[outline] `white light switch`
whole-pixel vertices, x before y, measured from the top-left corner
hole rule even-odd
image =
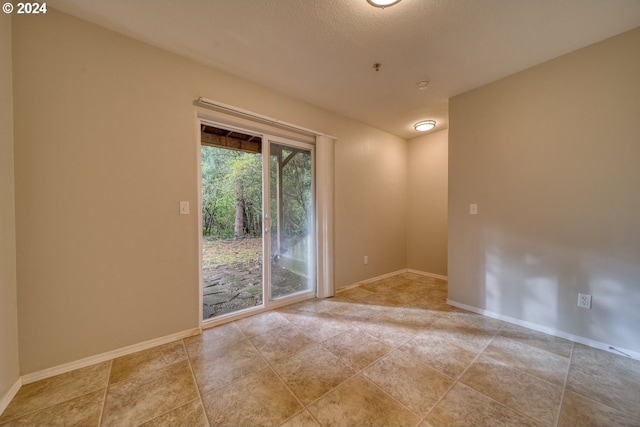
[[[180,214],[183,215],[188,215],[190,212],[189,202],[187,201],[180,201]]]
[[[472,215],[477,215],[478,213],[478,205],[476,204],[470,204],[469,207],[469,214]]]

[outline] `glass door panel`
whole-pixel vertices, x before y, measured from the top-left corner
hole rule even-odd
[[[308,292],[313,292],[315,287],[315,242],[314,221],[313,148],[305,144],[292,146],[270,140],[269,153],[269,182],[270,242],[269,246],[270,256],[269,277],[272,300]]]
[[[201,179],[202,259],[203,320],[210,319],[262,306],[264,302],[263,293],[263,197],[263,159],[261,137],[211,126],[201,126]]]

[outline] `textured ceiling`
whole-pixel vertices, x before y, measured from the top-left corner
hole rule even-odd
[[[330,110],[408,139],[419,135],[411,126],[420,119],[435,119],[438,123],[436,130],[448,128],[448,98],[640,25],[640,0],[406,0],[385,9],[372,7],[364,0],[216,0],[92,1],[51,1],[52,6],[62,11],[265,86],[320,107]],[[420,92],[415,85],[421,80],[430,80],[428,89]],[[383,64],[378,72],[374,70],[373,63]]]

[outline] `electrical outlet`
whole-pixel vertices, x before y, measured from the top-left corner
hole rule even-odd
[[[477,215],[478,213],[478,205],[474,203],[469,205],[469,214],[472,215]]]
[[[364,256],[364,261],[363,261],[366,266],[368,263],[368,256]]]
[[[578,296],[578,307],[591,309],[591,295],[587,294],[583,294],[579,293]]]

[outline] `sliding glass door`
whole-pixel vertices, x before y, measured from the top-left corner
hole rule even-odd
[[[270,214],[269,249],[271,258],[269,277],[265,282],[270,283],[270,299],[274,300],[297,294],[314,291],[315,273],[315,256],[313,162],[313,147],[300,144],[293,145],[269,140],[269,210]]]
[[[314,147],[309,144],[227,128],[203,122],[201,126],[200,164],[201,168],[202,280],[203,320],[214,319],[239,313],[262,309],[296,299],[315,295],[315,270]]]

